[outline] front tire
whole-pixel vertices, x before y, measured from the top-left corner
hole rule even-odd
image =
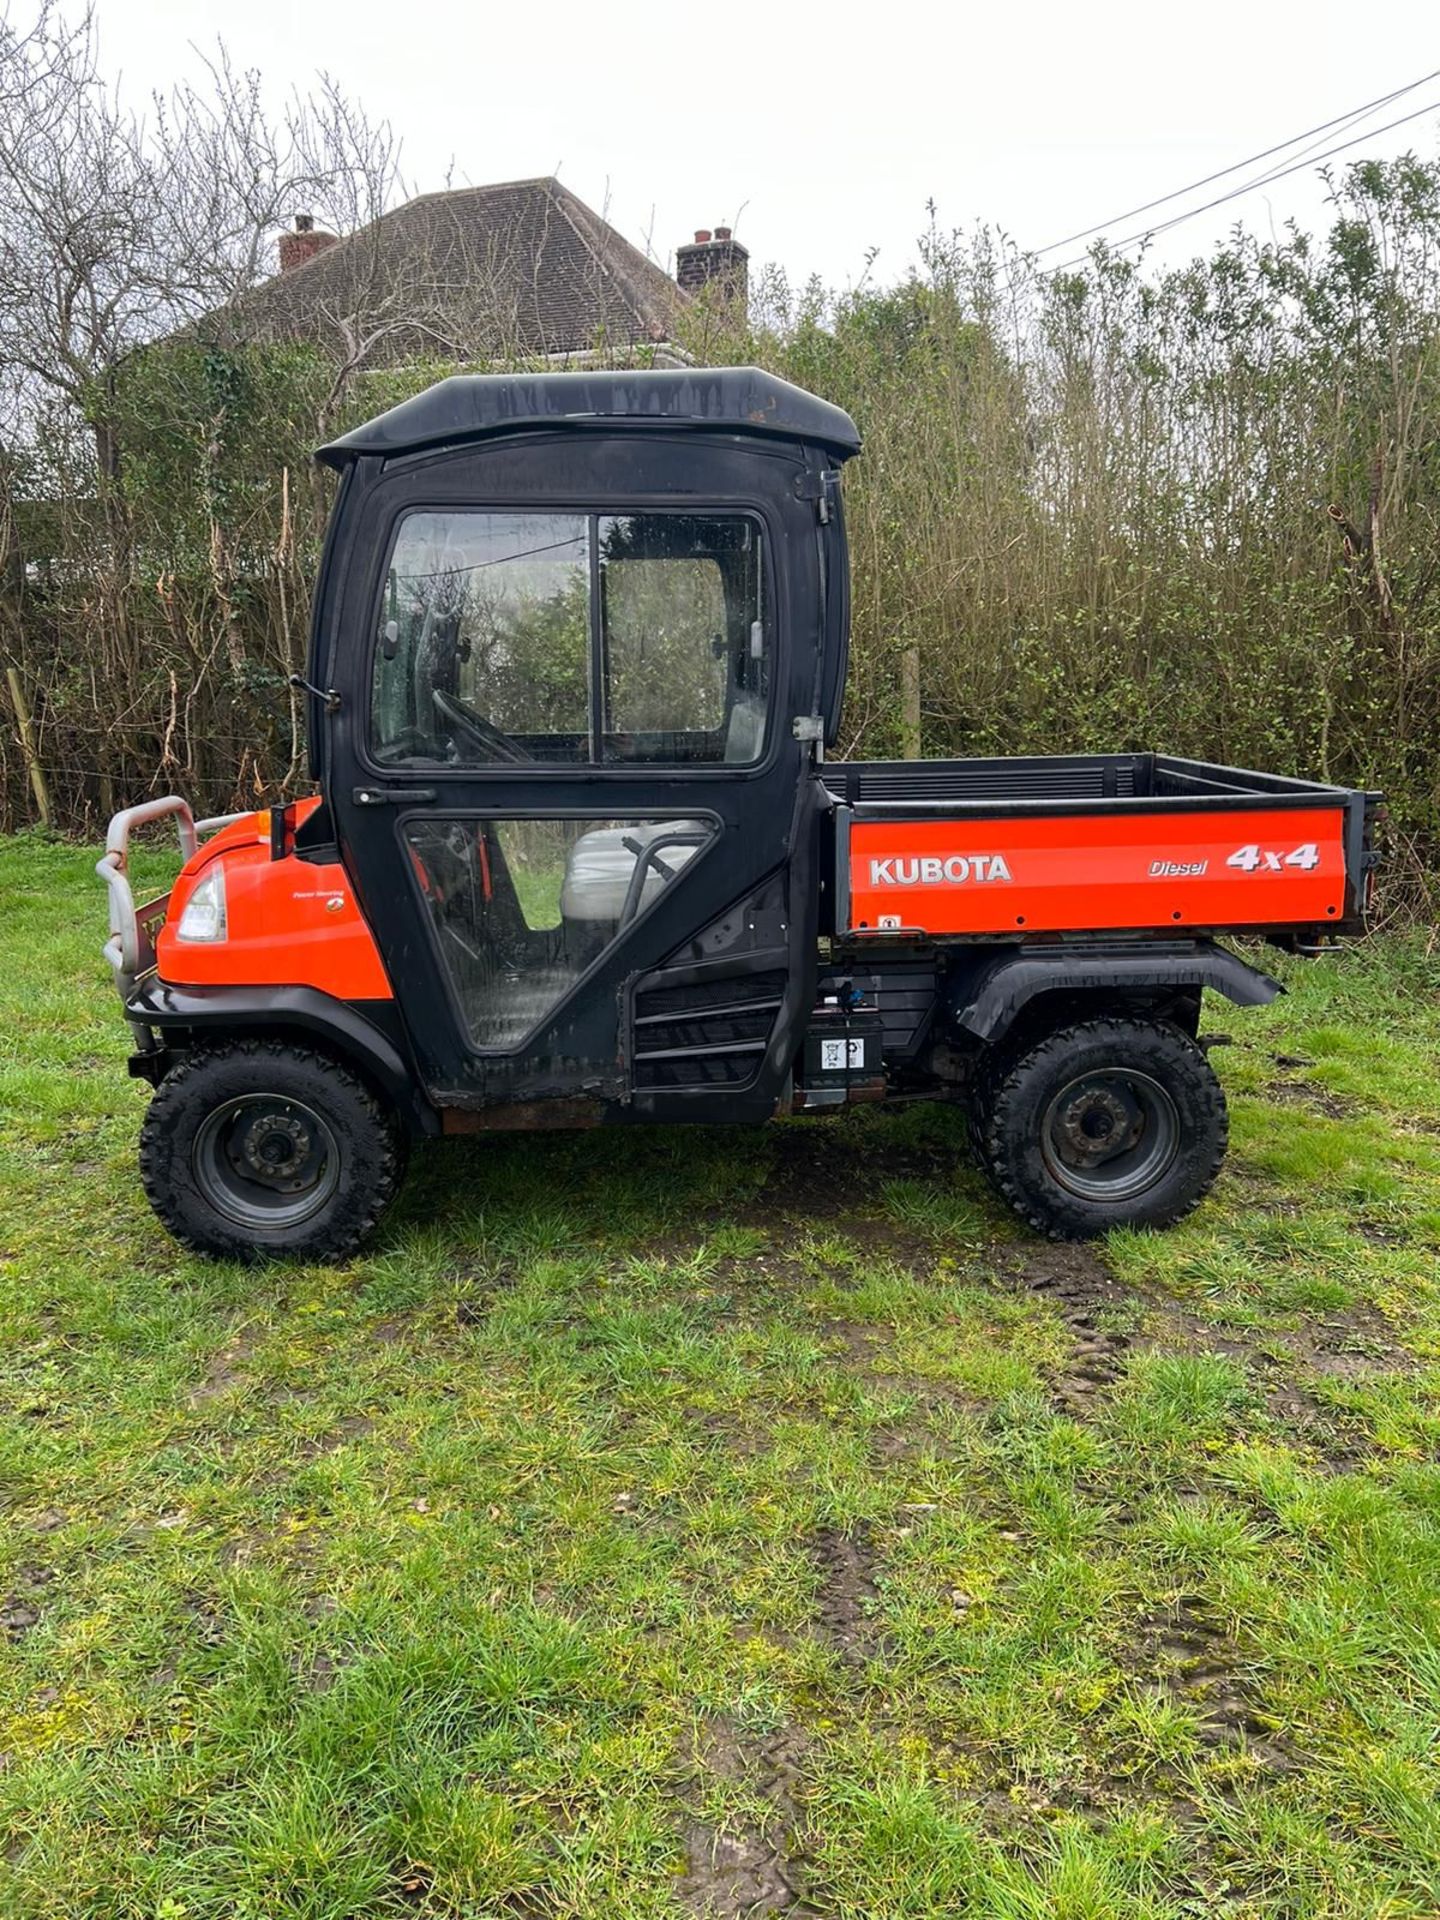
[[[1112,1018],[1085,1021],[1053,1032],[1027,1051],[992,1087],[979,1115],[977,1128],[983,1163],[999,1193],[1033,1228],[1056,1239],[1086,1240],[1117,1226],[1160,1228],[1189,1214],[1211,1186],[1222,1164],[1229,1136],[1224,1094],[1204,1053],[1184,1032],[1167,1022]]]
[[[166,1075],[150,1104],[140,1135],[140,1169],[145,1191],[158,1217],[180,1242],[206,1254],[246,1262],[277,1256],[316,1261],[335,1261],[353,1252],[372,1231],[397,1190],[403,1173],[403,1140],[394,1115],[355,1072],[326,1055],[277,1040],[254,1039],[188,1054]]]

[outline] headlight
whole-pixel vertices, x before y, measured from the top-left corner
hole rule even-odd
[[[181,914],[177,929],[178,939],[193,942],[219,942],[226,938],[226,900],[223,868],[218,863],[213,865],[192,892]]]

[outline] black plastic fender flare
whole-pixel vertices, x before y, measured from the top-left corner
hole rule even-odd
[[[967,978],[956,997],[952,1010],[956,1024],[983,1043],[998,1039],[1028,1002],[1042,994],[1058,991],[1118,997],[1133,989],[1209,987],[1238,1005],[1266,1005],[1285,991],[1282,984],[1227,950],[1208,942],[1179,945],[1100,945],[1044,950],[1010,948]]]
[[[414,1133],[439,1134],[440,1117],[405,1052],[398,1012],[392,1001],[347,1002],[308,986],[176,986],[152,975],[142,978],[126,1002],[126,1016],[133,1024],[155,1030],[162,1037],[169,1032],[193,1033],[198,1044],[218,1039],[224,1032],[249,1033],[262,1030],[276,1033],[312,1035],[368,1076]]]

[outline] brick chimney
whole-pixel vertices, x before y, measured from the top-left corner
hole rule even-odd
[[[279,265],[281,274],[290,272],[337,242],[337,235],[315,227],[313,217],[306,212],[295,215],[294,231],[282,234],[279,241]]]
[[[676,253],[676,280],[681,289],[694,296],[713,286],[725,305],[734,303],[743,315],[748,303],[748,250],[734,239],[730,227],[718,227],[712,231],[705,229],[696,231],[693,243],[678,247]]]

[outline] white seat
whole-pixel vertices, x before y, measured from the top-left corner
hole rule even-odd
[[[638,859],[645,848],[673,833],[709,833],[707,823],[694,820],[675,820],[596,829],[581,835],[569,851],[561,895],[561,911],[566,921],[619,922]],[[655,898],[665,884],[667,876],[653,860],[647,868],[637,914]],[[656,859],[673,873],[701,849],[693,845],[672,845],[661,849]]]

